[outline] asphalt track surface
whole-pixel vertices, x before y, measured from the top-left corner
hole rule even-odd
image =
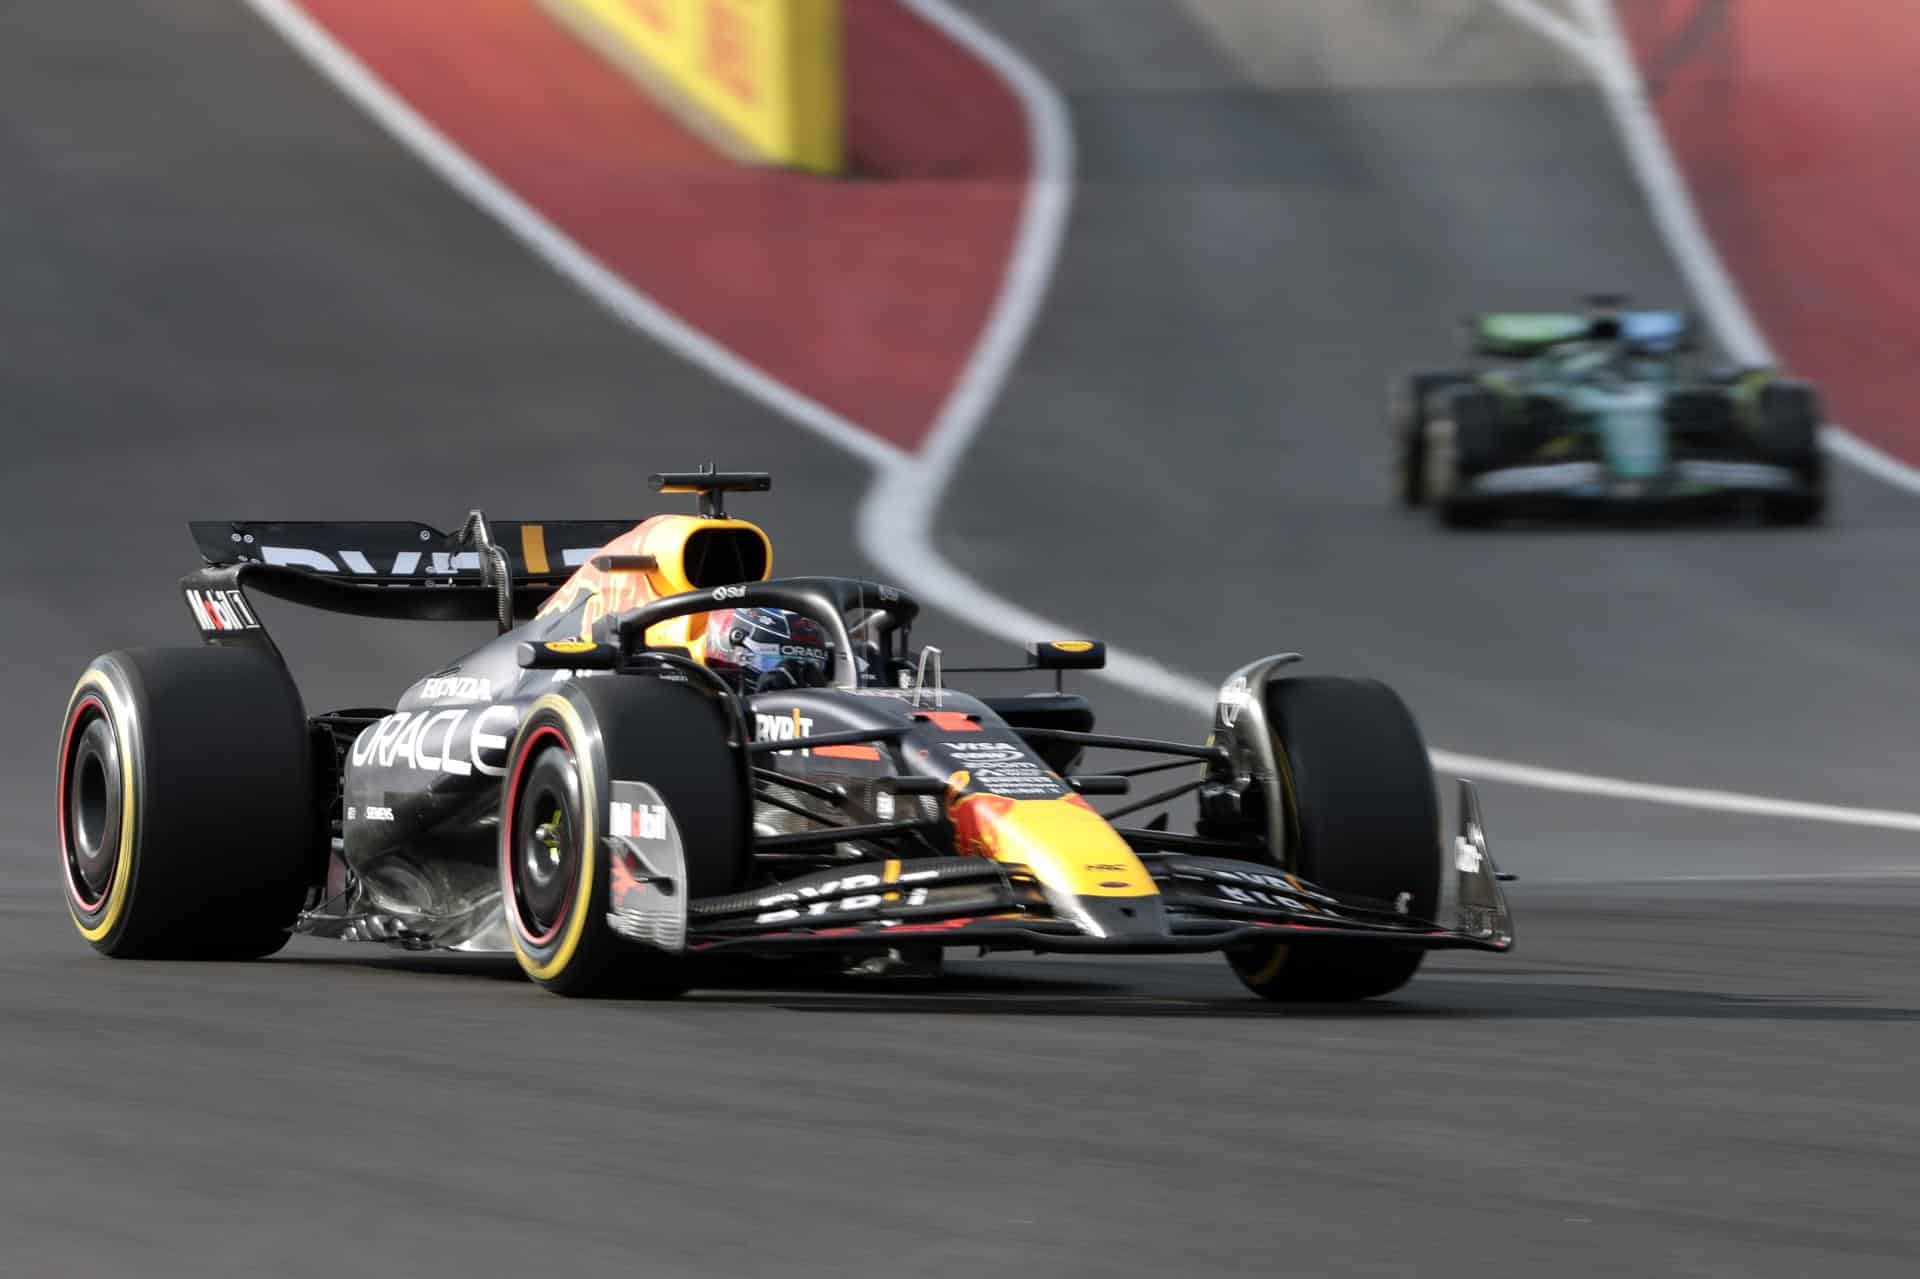
[[[232,966],[114,964],[88,956],[59,912],[46,793],[52,723],[84,653],[187,638],[175,590],[191,516],[457,517],[468,504],[533,515],[639,507],[635,474],[724,435],[730,456],[780,473],[763,511],[789,570],[833,571],[851,556],[846,518],[866,479],[833,451],[616,328],[424,172],[235,5],[54,6],[0,18],[0,278],[13,316],[3,353],[10,546],[0,612],[9,642],[0,936],[0,1145],[11,1157],[0,1209],[0,1270],[10,1275],[549,1271],[684,1274],[1273,1273],[1471,1273],[1908,1274],[1920,1253],[1910,1207],[1920,1116],[1899,1067],[1916,1049],[1915,880],[1869,877],[1914,861],[1893,837],[1493,789],[1490,818],[1516,885],[1522,950],[1504,960],[1443,959],[1398,999],[1340,1013],[1273,1011],[1242,995],[1217,961],[960,963],[943,988],[728,989],[672,1006],[566,1004],[519,982],[510,969],[301,941],[273,962]],[[1429,360],[1462,306],[1611,285],[1678,295],[1592,98],[1547,66],[1531,85],[1366,88],[1306,67],[1230,62],[1172,7],[1129,4],[1127,25],[1063,4],[981,10],[1069,93],[1084,158],[1077,221],[1039,332],[943,517],[947,552],[1004,589],[1035,578],[1015,539],[1041,539],[1064,571],[1030,601],[1205,674],[1279,644],[1395,681],[1444,745],[1608,772],[1888,806],[1906,798],[1919,607],[1900,586],[1918,508],[1845,476],[1830,531],[1528,529],[1454,539],[1387,507],[1380,370]],[[445,653],[445,633],[312,623],[287,633],[313,705],[376,697]],[[1173,711],[1118,697],[1111,724],[1178,730]],[[1778,871],[1859,878],[1737,882],[1713,877]]]

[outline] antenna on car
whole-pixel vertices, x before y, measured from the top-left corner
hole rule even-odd
[[[704,518],[725,519],[724,496],[726,492],[765,492],[771,489],[771,475],[766,472],[718,472],[710,461],[694,471],[657,473],[649,476],[649,484],[657,491],[663,493],[697,493],[699,497],[699,514]]]
[[[464,524],[456,540],[459,545],[477,552],[480,562],[482,583],[495,592],[497,628],[501,635],[513,628],[513,587],[511,563],[505,552],[493,539],[488,522],[482,511],[476,508],[469,511]]]
[[[930,689],[932,705],[937,708],[943,705],[944,684],[943,653],[937,646],[927,645],[921,650],[911,691],[911,703],[915,708],[923,705],[923,698]],[[931,684],[928,678],[931,671]]]

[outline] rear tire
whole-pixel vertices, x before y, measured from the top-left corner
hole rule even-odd
[[[502,903],[516,955],[530,979],[554,993],[582,997],[671,998],[691,987],[696,970],[689,957],[626,939],[607,925],[614,861],[604,845],[612,780],[645,782],[657,791],[679,832],[688,881],[673,887],[690,900],[736,892],[745,886],[750,856],[751,802],[743,754],[730,743],[729,727],[717,698],[687,685],[637,675],[570,681],[535,703],[515,738],[502,795],[501,848]]]
[[[1805,487],[1803,492],[1763,496],[1761,503],[1762,519],[1776,525],[1804,525],[1818,522],[1824,514],[1826,501],[1824,457],[1819,444],[1819,428],[1824,417],[1815,390],[1803,382],[1780,381],[1763,387],[1758,405],[1759,448],[1766,461],[1793,471]]]
[[[1287,795],[1288,868],[1316,886],[1403,907],[1413,918],[1432,919],[1437,910],[1440,886],[1439,809],[1426,749],[1408,708],[1392,690],[1377,681],[1320,677],[1279,680],[1267,686],[1266,703]],[[1233,970],[1253,992],[1274,1001],[1351,1001],[1389,993],[1410,980],[1425,954],[1417,948],[1313,938],[1299,941],[1262,943],[1228,954]]]
[[[307,889],[324,872],[324,833],[305,711],[285,667],[272,655],[255,649],[200,647],[107,653],[90,664],[69,700],[58,763],[61,858],[67,905],[76,926],[93,948],[112,957],[247,959],[273,954],[285,945]]]

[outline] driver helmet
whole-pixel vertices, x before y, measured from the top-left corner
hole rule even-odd
[[[714,611],[708,617],[705,654],[706,665],[742,695],[796,688],[825,687],[831,683],[831,663],[825,632],[817,622],[788,610],[748,607]]]

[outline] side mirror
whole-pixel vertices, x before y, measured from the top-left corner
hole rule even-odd
[[[516,659],[520,668],[538,670],[613,670],[618,664],[620,653],[618,645],[574,640],[556,640],[541,642],[521,642],[516,647]]]
[[[1106,648],[1103,642],[1084,640],[1061,640],[1057,641],[1037,641],[1028,647],[1033,668],[1043,670],[1093,670],[1105,668],[1106,660]]]

